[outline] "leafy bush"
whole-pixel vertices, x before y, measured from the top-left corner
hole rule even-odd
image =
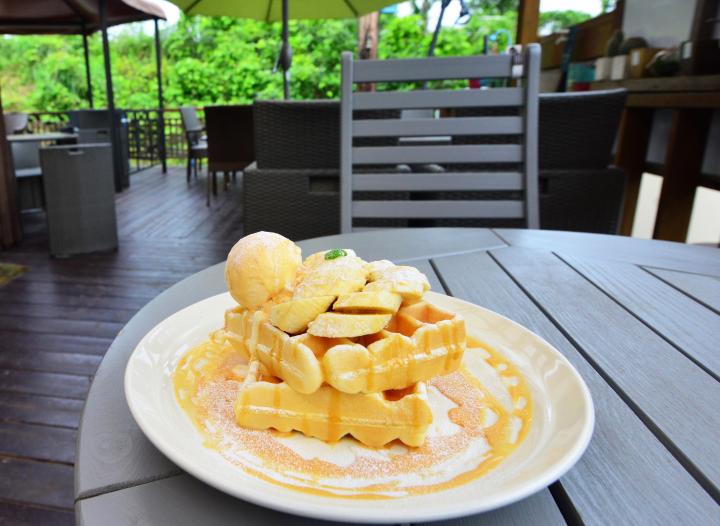
[[[247,103],[257,98],[280,98],[282,94],[282,74],[272,72],[280,45],[281,24],[222,17],[181,17],[178,23],[162,31],[164,89],[167,106]],[[6,111],[18,110],[59,111],[88,106],[82,40],[80,36],[22,36],[0,38],[0,81]],[[290,40],[293,51],[293,65],[291,71],[291,94],[294,99],[335,98],[339,96],[341,52],[357,49],[357,22],[353,20],[320,20],[316,21],[290,21]],[[130,108],[151,108],[157,105],[154,40],[136,27],[129,26],[111,38],[111,55],[116,106]],[[515,12],[498,13],[497,9],[477,9],[467,25],[443,28],[436,50],[436,56],[470,55],[482,52],[484,35],[503,28],[514,34],[516,19]],[[382,14],[380,40],[378,52],[380,58],[420,57],[425,55],[431,38],[420,15],[401,18]],[[103,106],[105,99],[105,81],[100,35],[90,36],[91,72],[96,106]],[[500,36],[501,48],[507,44],[506,37]]]

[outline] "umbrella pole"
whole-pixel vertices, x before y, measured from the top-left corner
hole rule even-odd
[[[283,71],[283,85],[284,99],[287,100],[290,98],[289,87],[289,70],[291,63],[291,52],[289,43],[288,10],[288,0],[282,0],[282,40],[283,42],[281,52],[281,64]]]

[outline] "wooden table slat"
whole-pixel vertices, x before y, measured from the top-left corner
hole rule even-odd
[[[673,242],[639,239],[622,236],[605,235],[574,232],[536,231],[517,229],[495,229],[494,231],[505,241],[512,246],[538,249],[544,251],[554,251],[577,256],[593,257],[604,260],[621,261],[666,269],[720,276],[720,265],[718,261],[718,252],[717,248],[681,244]]]
[[[297,526],[318,524],[325,525],[338,525],[346,523],[329,522],[289,515],[251,504],[240,499],[229,498],[224,494],[187,475],[183,474],[81,500],[76,504],[76,511],[83,517],[84,525],[99,524],[106,526],[123,526],[141,523],[146,524],[172,524],[176,526],[193,526],[204,524],[235,526],[240,523],[247,525],[291,524]],[[456,524],[460,526],[512,526],[526,524],[529,517],[536,526],[559,526],[566,523],[555,506],[549,491],[545,489],[534,496],[515,505],[482,515],[472,516],[456,521],[445,521],[442,525]],[[192,495],[193,499],[189,502],[186,495]]]
[[[720,278],[714,276],[710,276],[648,267],[644,269],[711,309],[720,315]]]
[[[718,350],[720,332],[720,316],[700,304],[642,269],[632,264],[589,260],[590,259],[560,255],[560,257],[588,279],[656,331],[713,374],[717,380],[720,376],[720,354]]]
[[[674,447],[674,454],[686,459],[686,467],[697,477],[704,480],[708,490],[720,498],[720,441],[707,429],[720,429],[720,383],[637,319],[628,315],[625,310],[557,257],[545,252],[515,248],[492,252],[497,260],[523,287],[544,310],[582,350],[607,379],[611,379],[625,400],[635,406],[643,418],[650,421],[662,438]]]
[[[382,241],[378,241],[378,231],[368,231],[353,234],[351,247],[360,257],[368,261],[386,259],[398,263],[408,260],[425,259],[445,254],[502,247],[506,244],[488,229],[462,229],[440,228],[433,230],[432,236],[422,229],[399,229],[382,231]],[[338,235],[307,240],[300,242],[304,257],[318,251],[338,247],[347,242],[345,236]]]
[[[591,391],[595,407],[595,431],[587,451],[577,464],[560,481],[576,512],[585,524],[622,524],[707,523],[708,517],[720,517],[720,510],[715,502],[675,459],[582,355],[505,272],[486,253],[467,256],[446,257],[433,260],[453,296],[473,302],[507,316],[540,335],[559,350],[576,367]]]

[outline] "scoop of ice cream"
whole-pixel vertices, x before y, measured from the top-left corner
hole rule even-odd
[[[278,294],[293,288],[298,270],[302,264],[301,249],[290,240],[278,234],[269,232],[258,232],[242,238],[233,246],[228,255],[225,270],[225,278],[230,294],[242,306],[248,309],[257,309]]]

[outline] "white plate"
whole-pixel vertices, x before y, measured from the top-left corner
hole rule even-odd
[[[532,391],[534,408],[531,429],[522,444],[494,470],[480,478],[454,489],[418,496],[384,500],[360,500],[309,495],[260,480],[227,461],[219,453],[203,446],[200,435],[175,401],[171,376],[178,361],[189,349],[205,340],[209,333],[222,325],[224,311],[235,304],[227,292],[204,300],[178,312],[161,322],[142,339],[129,360],[125,376],[125,393],[131,411],[138,425],[157,448],[188,473],[229,494],[269,508],[305,516],[331,520],[365,522],[412,522],[452,518],[495,509],[529,496],[555,481],[574,465],[587,447],[594,425],[593,405],[589,391],[577,371],[556,349],[529,330],[491,311],[445,295],[428,292],[427,299],[440,306],[460,313],[465,317],[469,333],[481,334],[483,339],[511,360],[523,374]]]

